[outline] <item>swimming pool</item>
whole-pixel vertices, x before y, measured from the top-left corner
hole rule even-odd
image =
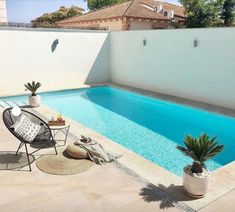
[[[101,86],[101,87],[44,93],[42,94],[43,103],[57,111],[86,126],[100,133],[164,168],[180,176],[182,175],[182,169],[186,164],[191,163],[191,159],[186,157],[176,149],[176,144],[183,144],[183,139],[185,135],[190,134],[194,136],[198,136],[202,133],[206,133],[211,136],[217,136],[219,141],[225,145],[225,150],[206,164],[210,170],[214,170],[234,160],[235,158],[235,141],[234,137],[235,127],[235,119],[233,118],[182,105],[153,98],[108,86]],[[26,96],[13,97],[5,98],[5,100],[22,101],[28,101]]]

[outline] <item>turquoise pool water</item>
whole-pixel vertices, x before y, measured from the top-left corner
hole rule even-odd
[[[225,145],[225,150],[212,160],[208,161],[207,165],[210,170],[214,170],[234,160],[235,158],[235,119],[217,114],[153,98],[141,95],[120,89],[106,86],[92,88],[54,92],[41,94],[42,98],[44,104],[100,133],[164,168],[180,176],[182,175],[182,169],[186,164],[191,163],[191,159],[186,157],[176,149],[176,144],[183,144],[183,139],[185,135],[189,134],[197,136],[205,132],[211,136],[217,136],[219,141]],[[23,96],[4,98],[5,100],[22,101],[27,101],[27,97]]]

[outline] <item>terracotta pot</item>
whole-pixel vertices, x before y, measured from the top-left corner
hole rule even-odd
[[[205,176],[193,176],[185,171],[190,167],[186,167],[184,168],[183,177],[183,183],[184,189],[186,193],[187,194],[196,198],[200,198],[204,197],[208,189],[209,182],[210,178],[210,174],[209,173]]]
[[[34,96],[30,96],[28,97],[29,103],[29,105],[33,107],[37,107],[40,106],[41,101],[41,97],[38,95]]]

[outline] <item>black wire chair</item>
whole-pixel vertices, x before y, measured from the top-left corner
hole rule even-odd
[[[31,172],[31,167],[30,163],[29,156],[43,148],[50,147],[54,147],[55,151],[56,155],[57,154],[57,150],[55,144],[50,128],[47,123],[40,118],[34,114],[28,111],[21,109],[23,115],[24,115],[34,123],[40,125],[41,127],[39,132],[33,141],[31,142],[26,141],[15,133],[13,129],[11,129],[11,126],[17,121],[18,117],[13,116],[11,112],[12,108],[8,108],[4,110],[3,115],[3,121],[8,130],[21,142],[18,147],[16,151],[16,156],[21,147],[25,146],[29,169]],[[38,149],[30,153],[28,153],[27,144],[34,148]]]

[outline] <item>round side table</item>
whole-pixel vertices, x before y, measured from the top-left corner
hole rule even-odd
[[[54,141],[58,144],[61,142],[63,142],[63,144],[58,146],[62,146],[66,145],[68,135],[69,131],[70,125],[64,125],[62,126],[49,126],[51,130]],[[62,136],[60,135],[60,138],[58,138],[59,134],[63,134]]]

